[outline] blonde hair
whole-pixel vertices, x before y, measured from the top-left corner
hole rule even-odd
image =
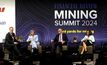
[[[34,32],[35,35],[35,30],[30,30],[29,36],[32,36],[32,32]]]

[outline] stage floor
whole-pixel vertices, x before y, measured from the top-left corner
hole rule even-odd
[[[65,58],[64,56],[56,55],[54,57],[53,55],[47,54],[46,55],[41,55],[41,57],[40,56],[38,60],[36,56],[34,56],[32,58],[29,56],[29,57],[22,58],[21,60],[17,60],[15,61],[15,60],[9,61],[12,62],[14,65],[26,65],[26,64],[31,63],[30,65],[95,65],[96,62],[96,59],[98,59],[98,54],[94,54],[93,60],[90,59],[86,59],[84,60],[83,59],[79,61],[75,61],[75,59],[73,60],[74,59],[66,56]],[[32,59],[33,59],[33,60]]]

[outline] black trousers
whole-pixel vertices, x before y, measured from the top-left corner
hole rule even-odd
[[[9,51],[9,59],[13,59],[14,56],[21,56],[21,54],[18,48],[17,49],[17,45],[14,45],[6,49]]]
[[[62,43],[60,42],[56,43],[54,45],[54,52],[56,52],[57,48],[59,48],[59,52],[62,52]]]
[[[38,54],[38,49],[37,48],[33,48],[33,54]]]

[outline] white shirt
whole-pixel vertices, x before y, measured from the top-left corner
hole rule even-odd
[[[27,41],[31,41],[31,44],[29,45],[32,45],[32,48],[37,48],[37,45],[39,45],[38,39],[38,35],[33,35],[35,36],[28,36],[28,37]]]
[[[95,39],[93,35],[87,36],[86,34],[85,37],[81,40],[82,42],[86,40],[89,40],[91,42],[89,43],[95,42]]]
[[[59,34],[59,42],[62,42],[63,41],[62,36],[62,34]]]

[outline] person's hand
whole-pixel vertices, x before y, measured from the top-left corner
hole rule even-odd
[[[62,44],[66,43],[64,42],[66,41],[62,41]]]
[[[14,42],[14,44],[19,44],[16,42]]]
[[[51,42],[52,43],[55,41],[52,39]]]
[[[31,42],[32,41],[28,41],[29,45]]]

